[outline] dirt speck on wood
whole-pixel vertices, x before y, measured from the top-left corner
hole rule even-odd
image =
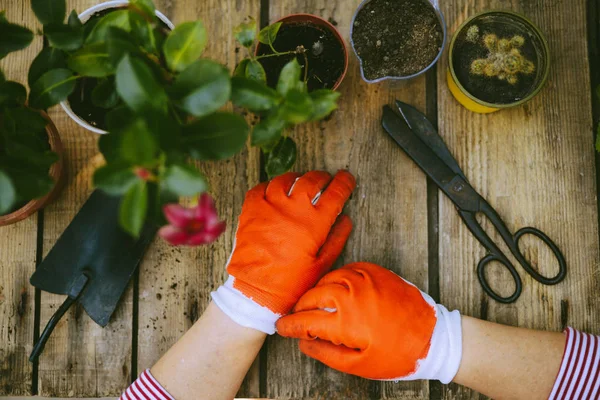
[[[357,52],[362,61],[365,77],[371,80],[387,76],[408,76],[416,73],[426,68],[436,58],[443,44],[443,31],[436,14],[430,3],[425,0],[372,0],[360,10],[354,22],[352,38]]]

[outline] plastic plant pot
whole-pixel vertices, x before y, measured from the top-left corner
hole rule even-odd
[[[450,44],[449,51],[449,64],[447,74],[447,80],[450,91],[460,104],[469,110],[478,113],[491,113],[501,109],[514,107],[525,103],[537,95],[547,80],[550,66],[550,57],[548,44],[540,29],[524,16],[515,12],[494,10],[477,14],[468,19],[459,26]],[[465,42],[471,26],[477,26],[477,32],[481,31],[481,35],[492,33],[496,33],[494,29],[504,26],[516,33],[511,33],[514,37],[518,35],[522,37],[530,48],[529,57],[535,59],[531,61],[535,68],[531,75],[517,74],[516,80],[526,78],[532,82],[524,90],[523,94],[510,101],[503,101],[487,99],[482,99],[482,92],[478,95],[467,88],[469,78],[464,77],[464,66],[462,75],[459,71],[460,56],[459,41]],[[474,76],[473,79],[499,79],[495,78]],[[523,55],[527,55],[525,46],[521,43]],[[492,93],[486,93],[487,97],[493,97]]]
[[[113,8],[119,8],[128,5],[129,1],[125,0],[115,0],[102,3],[92,7],[79,14],[79,18],[83,24],[86,22],[95,14],[102,11]],[[77,124],[90,131],[99,134],[105,134],[109,132],[93,126],[75,113],[70,106],[68,100],[59,103],[63,109]],[[163,14],[157,10],[155,15],[172,30],[174,27],[173,23]]]
[[[38,199],[33,199],[20,208],[8,214],[0,215],[0,226],[9,225],[20,221],[27,218],[53,201],[64,187],[66,181],[67,175],[64,162],[64,149],[58,132],[54,124],[45,112],[41,112],[42,116],[47,120],[46,130],[51,150],[57,154],[59,158],[51,167],[49,171],[49,176],[54,180],[55,184],[51,191],[43,197]]]
[[[418,76],[426,72],[437,63],[441,56],[445,47],[447,39],[447,29],[444,17],[439,8],[439,0],[422,0],[429,3],[433,9],[438,19],[443,35],[442,43],[439,51],[437,55],[430,64],[423,69],[413,74],[405,76],[386,76],[375,79],[369,79],[365,77],[363,62],[363,59],[358,54],[353,38],[355,21],[359,13],[371,0],[363,0],[354,13],[350,27],[350,42],[355,55],[359,61],[361,76],[364,81],[368,83],[376,83],[388,80],[397,81],[410,79]]]
[[[343,52],[343,68],[341,72],[332,87],[327,89],[336,90],[343,80],[347,72],[348,66],[348,52],[343,39],[338,30],[329,22],[318,16],[310,14],[301,14],[294,14],[286,16],[275,21],[274,23],[281,22],[282,26],[290,24],[301,24],[303,23],[316,26],[324,30],[331,32],[339,44]],[[256,46],[255,55],[261,54],[262,49],[267,45],[260,43]]]

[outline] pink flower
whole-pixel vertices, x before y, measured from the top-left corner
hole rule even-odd
[[[200,196],[197,206],[190,208],[186,208],[178,204],[168,204],[163,207],[163,211],[166,218],[170,224],[163,227],[159,230],[158,234],[169,243],[176,246],[182,245],[195,246],[210,243],[214,241],[224,232],[226,225],[224,221],[219,221],[214,202],[210,195],[205,193]]]

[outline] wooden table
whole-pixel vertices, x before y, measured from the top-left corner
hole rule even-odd
[[[357,226],[338,264],[361,260],[379,263],[404,276],[450,308],[482,319],[531,328],[560,330],[567,325],[600,334],[600,284],[596,154],[594,150],[593,120],[591,82],[599,83],[598,22],[599,6],[595,0],[471,0],[467,1],[441,1],[450,35],[465,18],[485,9],[506,8],[526,14],[547,34],[553,59],[548,83],[537,97],[524,106],[487,115],[469,113],[454,100],[446,85],[447,55],[429,74],[406,82],[369,85],[361,80],[355,56],[351,55],[348,74],[341,88],[340,110],[327,122],[302,126],[293,133],[299,144],[297,170],[349,168],[360,182],[347,211]],[[161,239],[153,243],[109,325],[103,329],[93,323],[80,307],[72,309],[57,327],[38,364],[27,362],[33,341],[64,297],[36,291],[28,284],[28,278],[82,205],[90,190],[85,170],[97,150],[97,136],[80,128],[57,107],[51,113],[66,147],[70,186],[55,203],[28,220],[0,229],[0,395],[17,396],[97,397],[118,395],[142,370],[152,365],[195,321],[210,301],[209,295],[226,277],[224,266],[232,246],[235,223],[246,191],[265,177],[258,151],[251,148],[231,160],[202,166],[210,179],[220,214],[228,222],[228,230],[214,245],[193,249],[168,247]],[[548,233],[564,252],[570,268],[565,282],[553,287],[539,285],[520,270],[524,285],[523,295],[514,305],[500,305],[482,294],[474,269],[484,250],[463,225],[452,205],[380,128],[381,107],[397,98],[415,105],[432,119],[472,183],[502,215],[511,229],[533,224]],[[270,336],[243,385],[239,396],[329,399],[479,398],[478,394],[453,384],[446,386],[432,382],[384,383],[343,375],[301,355],[294,341]],[[289,13],[308,12],[330,19],[348,40],[351,17],[360,0],[158,0],[157,7],[176,23],[198,18],[204,20],[211,34],[207,54],[233,68],[240,57],[231,30],[250,14],[263,25]],[[30,49],[4,59],[2,67],[10,78],[25,82],[27,64],[42,46],[39,38]],[[9,19],[38,29],[28,1],[0,0],[0,9],[7,9]],[[530,242],[527,252],[534,265],[548,274],[555,270],[553,257],[538,242]],[[68,0],[68,6],[82,12],[99,0]],[[508,281],[508,276],[494,268],[490,276],[499,283]]]

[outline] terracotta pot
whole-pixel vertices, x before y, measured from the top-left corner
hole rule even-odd
[[[63,188],[66,182],[66,173],[64,161],[64,149],[58,132],[52,121],[45,112],[41,112],[42,115],[48,122],[46,129],[51,149],[59,155],[59,160],[53,164],[49,171],[51,178],[55,181],[55,185],[48,194],[41,198],[32,200],[22,207],[9,214],[4,215],[0,215],[0,226],[3,226],[15,223],[27,218],[41,209],[54,200]]]
[[[282,24],[291,23],[310,23],[332,32],[342,46],[344,54],[344,70],[331,89],[333,90],[337,89],[343,80],[347,72],[348,66],[348,52],[344,41],[338,30],[330,22],[312,14],[294,14],[281,18],[273,23],[281,22]],[[258,51],[262,44],[259,43],[255,51],[255,55],[258,55]]]

